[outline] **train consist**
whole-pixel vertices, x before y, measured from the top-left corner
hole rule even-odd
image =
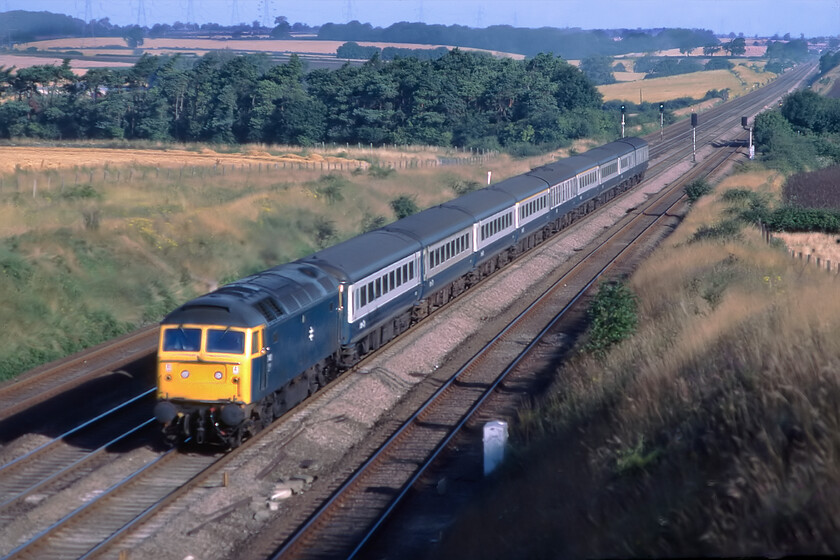
[[[643,139],[627,138],[538,168],[423,211],[288,264],[284,264],[227,285],[184,304],[163,319],[160,330],[156,416],[168,441],[176,443],[192,437],[197,442],[234,447],[363,358],[445,303],[589,211],[639,182],[648,166],[648,145]]]

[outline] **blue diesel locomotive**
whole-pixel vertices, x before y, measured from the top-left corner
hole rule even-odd
[[[288,264],[284,264],[224,286],[188,302],[167,315],[161,323],[158,357],[156,416],[168,441],[175,443],[191,437],[197,441],[235,447],[369,353],[400,334],[434,310],[588,212],[641,181],[648,166],[648,145],[643,139],[627,138],[538,168],[423,211]]]

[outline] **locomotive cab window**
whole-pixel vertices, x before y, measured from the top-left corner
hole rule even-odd
[[[260,353],[262,346],[260,342],[261,335],[260,331],[254,331],[252,334],[251,355],[255,355]]]
[[[163,351],[185,351],[196,352],[200,350],[201,338],[201,330],[196,328],[173,327],[164,329],[163,344]]]
[[[229,329],[207,329],[206,351],[210,353],[243,354],[245,349],[245,333],[241,331]]]

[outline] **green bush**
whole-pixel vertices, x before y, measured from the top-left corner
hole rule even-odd
[[[775,231],[802,232],[840,233],[840,212],[832,210],[783,207],[774,211],[767,216],[766,222],[769,228]]]
[[[585,348],[597,355],[603,355],[609,347],[631,336],[635,331],[638,321],[636,295],[622,282],[603,283],[588,307],[588,314],[590,321],[589,340]]]
[[[397,219],[401,219],[419,212],[419,208],[416,203],[416,198],[411,195],[401,195],[390,202],[390,205],[396,215]]]
[[[379,215],[365,214],[361,224],[361,228],[363,233],[371,231],[378,229],[382,227],[387,224],[387,219],[383,216]]]
[[[457,179],[452,182],[450,186],[455,193],[460,196],[468,193],[475,190],[482,188],[482,184],[477,181],[467,180],[461,179]]]
[[[740,233],[742,226],[742,222],[737,219],[730,219],[711,226],[704,225],[699,228],[690,239],[689,242],[695,242],[713,240],[727,240],[737,238]]]
[[[370,165],[367,171],[369,176],[378,179],[382,179],[390,177],[396,173],[395,169],[388,167],[384,167],[377,165]]]
[[[60,195],[62,198],[70,200],[77,199],[101,199],[101,194],[90,184],[80,184],[65,189]]]
[[[688,199],[692,203],[697,201],[700,198],[708,194],[712,191],[712,186],[704,179],[698,179],[688,184],[684,189]]]

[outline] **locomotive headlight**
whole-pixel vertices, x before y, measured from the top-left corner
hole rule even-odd
[[[214,378],[217,380],[221,380],[223,376],[222,372],[220,371],[216,371],[214,374]]]
[[[181,372],[181,376],[183,379],[187,379],[189,376],[189,372],[188,370],[184,370]]]

